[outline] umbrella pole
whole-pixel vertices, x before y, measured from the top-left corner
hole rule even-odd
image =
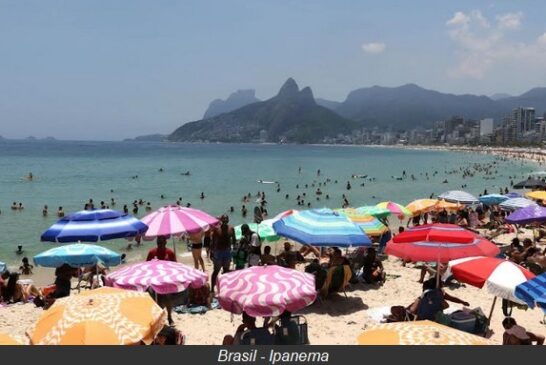
[[[488,330],[491,322],[492,316],[496,302],[497,298],[497,296],[495,296],[493,300],[492,304],[488,318],[487,323],[487,328]]]
[[[176,244],[175,237],[176,236],[172,235],[173,245],[173,250],[175,258],[176,260],[177,255]]]

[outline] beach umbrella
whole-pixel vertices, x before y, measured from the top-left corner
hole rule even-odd
[[[510,192],[504,195],[509,198],[509,199],[514,198],[522,197],[522,195],[518,193],[514,192]]]
[[[18,339],[5,333],[0,333],[0,346],[13,346],[24,345],[27,344],[23,341]]]
[[[515,210],[523,208],[530,206],[534,206],[538,205],[534,201],[524,198],[511,198],[499,204],[500,208],[507,210]]]
[[[533,191],[525,194],[528,198],[536,200],[546,200],[546,191]]]
[[[4,262],[0,262],[0,273],[4,272],[5,271],[7,267],[5,263]]]
[[[237,314],[244,312],[253,317],[263,316],[267,317],[278,316],[285,311],[294,312],[312,304],[316,298],[315,279],[313,275],[296,270],[273,265],[271,266],[255,266],[221,275],[218,280],[218,302],[224,310]]]
[[[86,291],[79,294],[59,299],[46,311],[45,310],[37,321],[27,332],[32,345],[137,345],[141,343],[150,344],[165,324],[166,312],[157,305],[149,294],[140,292],[107,287]]]
[[[546,208],[536,205],[529,205],[529,206],[522,208],[516,210],[506,217],[506,222],[513,224],[519,224],[523,225],[538,222],[546,222]]]
[[[530,178],[528,179],[520,182],[514,185],[513,186],[514,189],[529,189],[542,188],[546,187],[546,183],[544,181],[536,179]]]
[[[271,223],[271,224],[276,221],[280,220],[280,219],[293,214],[299,210],[292,209],[289,209],[278,214],[272,218],[265,221],[270,221]]]
[[[412,214],[413,215],[418,215],[434,210],[435,206],[438,204],[438,200],[434,199],[417,199],[408,204],[406,207]]]
[[[367,215],[372,216],[376,218],[381,219],[388,217],[391,213],[388,209],[382,208],[380,208],[376,206],[364,206],[356,208],[357,213],[363,215]]]
[[[256,223],[249,223],[247,224],[252,231],[258,234],[261,240],[270,241],[270,242],[279,240],[280,238],[276,233],[272,226],[274,222],[269,220],[265,220],[258,224]],[[234,226],[236,240],[240,240],[242,238],[242,234],[241,229],[242,225]]]
[[[466,206],[462,204],[457,202],[449,202],[443,199],[438,201],[438,202],[434,208],[436,211],[447,210],[460,210],[462,209]]]
[[[520,299],[524,302],[530,307],[533,308],[537,306],[542,309],[546,315],[546,272],[517,286],[515,292],[516,297]]]
[[[387,243],[385,252],[389,255],[391,255],[401,258],[406,261],[422,261],[429,262],[446,263],[452,260],[466,257],[481,256],[493,257],[499,254],[500,250],[497,246],[484,238],[470,231],[456,225],[450,224],[428,224],[409,228],[397,235]]]
[[[487,291],[495,296],[515,302],[524,304],[521,300],[516,297],[515,292],[517,286],[535,277],[535,275],[523,267],[511,261],[493,257],[469,257],[450,261],[444,277],[446,278],[452,275],[456,279],[461,282],[480,288],[486,287]]]
[[[141,221],[148,226],[148,230],[145,232],[144,239],[152,239],[161,236],[165,236],[169,237],[173,236],[191,235],[207,231],[219,223],[218,219],[200,210],[186,207],[181,207],[177,205],[168,205],[160,208],[142,218]],[[174,251],[176,256],[176,246],[173,240]]]
[[[182,292],[189,287],[196,288],[201,288],[207,283],[208,277],[206,273],[184,264],[176,262],[160,260],[151,260],[126,266],[107,275],[106,280],[107,285],[117,288],[140,291],[145,291],[151,288],[158,294],[169,294]]]
[[[86,210],[77,212],[64,217],[58,221],[42,234],[41,241],[66,243],[73,242],[94,242],[113,239],[134,237],[141,234],[149,228],[137,219],[125,213],[108,209],[97,209],[95,210]]]
[[[359,226],[352,222],[347,218],[327,208],[300,211],[281,219],[273,224],[273,228],[278,235],[291,239],[300,243],[316,246],[338,246],[342,247],[357,246],[371,246],[371,241]]]
[[[360,345],[494,345],[491,341],[481,337],[430,321],[425,320],[423,321],[413,321],[407,322],[387,323],[371,326],[367,329],[358,337],[357,342]]]
[[[450,191],[448,191],[443,193],[439,195],[439,198],[442,199],[446,200],[447,202],[465,204],[475,204],[479,202],[479,201],[476,197],[471,194],[464,191],[454,190]]]
[[[510,198],[505,195],[497,194],[488,194],[486,195],[482,195],[479,199],[480,202],[486,205],[497,205],[509,199]]]
[[[99,263],[109,266],[119,265],[121,262],[121,255],[113,251],[103,247],[91,244],[83,244],[79,243],[57,247],[48,250],[37,255],[33,259],[35,264],[40,266],[56,268],[67,264],[73,267],[84,267],[93,266]]]
[[[413,214],[407,208],[400,204],[389,201],[385,201],[385,202],[378,203],[376,206],[379,208],[387,209],[392,215],[401,216],[410,216]]]
[[[385,225],[378,219],[372,216],[360,214],[357,209],[353,208],[346,208],[344,209],[336,209],[335,211],[348,218],[354,223],[358,225],[368,236],[380,236],[385,233],[389,228]]]

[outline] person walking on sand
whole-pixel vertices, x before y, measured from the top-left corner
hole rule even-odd
[[[176,257],[173,251],[166,247],[167,241],[166,236],[158,236],[156,241],[157,247],[149,250],[146,261],[150,261],[154,259],[177,262]],[[170,326],[174,326],[174,322],[172,318],[172,294],[167,294],[163,295],[155,293],[151,288],[150,290],[153,297],[155,297],[157,302],[160,307],[167,309],[168,318],[168,322]]]
[[[203,238],[209,233],[207,233],[203,235],[200,234],[194,235],[190,237],[192,257],[193,257],[194,265],[195,269],[199,270],[199,266],[201,266],[202,271],[206,273],[203,257],[202,259]]]
[[[235,232],[233,227],[229,223],[229,217],[225,214],[220,217],[221,225],[214,230],[211,251],[211,256],[212,254],[214,268],[211,277],[211,290],[214,294],[217,277],[221,269],[223,273],[229,273],[231,261],[231,250],[236,242]]]

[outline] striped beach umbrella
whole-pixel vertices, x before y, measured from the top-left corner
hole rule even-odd
[[[516,210],[506,217],[506,222],[513,224],[528,224],[538,222],[546,222],[546,208],[536,205],[529,205],[529,206],[522,208]]]
[[[546,273],[542,273],[544,274],[539,275],[534,278],[523,283],[517,286],[515,292],[516,297],[520,299],[526,303],[529,307],[533,308],[536,306],[540,307],[546,315]]]
[[[285,311],[294,312],[312,304],[316,298],[315,279],[313,275],[296,270],[274,265],[269,266],[255,266],[221,275],[218,280],[218,302],[224,310],[237,314],[244,312],[253,317],[263,316],[267,317],[278,316]]]
[[[536,200],[546,200],[546,191],[534,191],[530,192],[527,192],[529,193],[525,194],[528,198]]]
[[[113,251],[103,247],[91,244],[83,244],[74,244],[57,247],[48,250],[37,255],[33,259],[35,264],[40,266],[56,268],[67,264],[73,267],[82,267],[93,266],[99,263],[101,263],[107,266],[115,266],[121,264],[121,255]]]
[[[207,283],[208,277],[206,273],[184,264],[176,262],[160,260],[152,260],[134,264],[127,266],[108,274],[106,280],[108,285],[117,288],[140,291],[145,291],[151,288],[158,294],[169,294],[182,292],[189,287],[196,288],[201,288]]]
[[[41,241],[66,243],[73,242],[94,242],[113,239],[134,237],[143,233],[148,229],[148,226],[132,216],[115,210],[103,209],[78,211],[61,219],[54,224],[46,231],[41,235]]]
[[[258,234],[261,240],[266,241],[273,242],[279,240],[280,238],[275,231],[272,226],[274,222],[273,220],[265,220],[258,224],[254,223],[248,223],[250,230]],[[240,240],[242,238],[242,234],[241,229],[242,225],[234,226],[236,240]]]
[[[434,207],[438,204],[438,200],[434,199],[417,199],[408,204],[406,207],[412,214],[413,215],[418,215],[434,210]]]
[[[357,246],[371,246],[371,241],[359,226],[352,222],[347,218],[327,208],[300,211],[281,219],[273,224],[274,229],[278,235],[288,238],[301,243],[316,246],[338,246],[342,247]]]
[[[447,278],[452,275],[456,279],[461,282],[480,288],[486,287],[488,292],[498,297],[523,304],[521,300],[516,297],[515,292],[517,286],[535,277],[535,275],[521,266],[511,261],[506,260],[493,257],[485,257],[470,257],[454,260],[449,262],[444,278]]]
[[[522,195],[516,192],[510,192],[504,195],[509,199],[514,198],[522,197]]]
[[[380,236],[385,233],[389,228],[376,218],[372,216],[360,214],[357,209],[351,208],[346,208],[344,209],[339,209],[335,210],[335,211],[348,218],[354,223],[358,225],[368,236]]]
[[[497,205],[509,199],[510,198],[505,195],[497,194],[489,194],[479,197],[479,201],[484,204],[487,205]]]
[[[412,213],[407,208],[400,204],[393,202],[389,201],[385,201],[385,202],[378,203],[376,206],[379,208],[386,209],[393,215],[400,216],[412,216]]]
[[[367,215],[372,216],[376,218],[382,219],[388,217],[391,213],[388,209],[375,206],[363,206],[356,208],[356,210],[360,215]]]
[[[524,198],[513,198],[505,201],[500,204],[499,203],[500,208],[507,210],[515,210],[523,208],[530,206],[533,206],[538,205],[534,201]]]
[[[439,195],[439,198],[442,199],[446,200],[448,202],[464,204],[477,204],[479,201],[476,197],[471,194],[464,191],[454,190],[450,191],[448,191],[443,193]]]
[[[160,208],[156,211],[149,214],[142,218],[141,221],[148,226],[148,230],[146,231],[144,236],[149,239],[161,236],[168,236],[191,235],[202,232],[208,231],[213,226],[219,223],[218,219],[198,209],[183,207],[176,205],[168,205]]]

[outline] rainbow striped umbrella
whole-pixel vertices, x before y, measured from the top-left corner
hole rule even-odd
[[[389,211],[392,215],[401,216],[412,216],[412,212],[402,205],[399,204],[394,202],[388,201],[384,202],[382,202],[376,205],[377,207],[389,210]]]
[[[376,206],[363,206],[355,209],[360,215],[366,215],[375,217],[380,219],[388,217],[391,213],[388,209],[382,208],[380,208]]]
[[[252,223],[247,224],[252,231],[258,234],[261,240],[270,241],[276,241],[281,238],[277,235],[272,226],[274,222],[273,220],[263,220],[260,224]],[[242,234],[241,229],[242,225],[237,225],[239,226],[234,227],[236,239],[239,240],[242,238]]]
[[[352,222],[356,224],[369,236],[380,236],[385,233],[389,229],[378,219],[369,215],[360,214],[358,210],[353,208],[347,208],[345,209],[335,209],[338,213],[349,218]]]
[[[273,227],[278,235],[294,240],[300,243],[316,246],[339,246],[343,247],[354,246],[370,246],[371,242],[365,233],[361,230],[359,226],[352,222],[347,218],[327,208],[300,211],[285,217],[274,223]]]

